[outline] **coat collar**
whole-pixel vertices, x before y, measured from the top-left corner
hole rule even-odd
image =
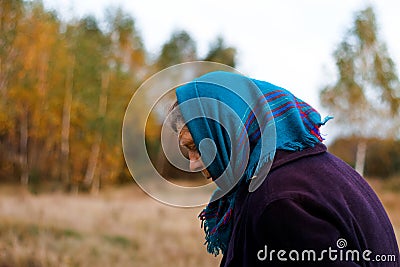
[[[327,147],[324,144],[320,143],[313,146],[315,147],[310,147],[300,151],[298,151],[276,150],[274,160],[271,167],[271,171],[285,164],[298,159],[305,157],[322,153],[327,151]]]

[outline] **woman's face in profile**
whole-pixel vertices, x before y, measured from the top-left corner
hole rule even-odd
[[[181,147],[187,151],[188,158],[190,162],[190,170],[194,172],[197,171],[201,171],[201,172],[205,178],[209,179],[212,177],[211,176],[207,169],[206,169],[202,160],[199,152],[187,127],[183,126],[181,130],[179,132],[179,144]]]

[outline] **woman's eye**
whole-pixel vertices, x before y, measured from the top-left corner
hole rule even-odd
[[[188,144],[187,149],[193,152],[195,152],[197,150],[195,145],[189,145]]]
[[[189,154],[192,153],[199,153],[196,148],[195,146],[181,146],[181,151],[183,155],[185,158],[190,160]]]
[[[189,151],[188,147],[184,146],[180,146],[180,150],[183,156],[187,159],[189,159]]]

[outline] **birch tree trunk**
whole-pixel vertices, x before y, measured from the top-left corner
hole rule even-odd
[[[62,182],[66,185],[70,185],[69,159],[70,143],[70,127],[71,113],[72,97],[73,79],[74,73],[75,57],[72,57],[70,67],[67,72],[66,81],[65,95],[64,99],[62,120],[61,137],[61,178]]]
[[[38,78],[36,103],[32,107],[31,115],[30,120],[31,129],[35,134],[30,141],[30,146],[29,153],[30,151],[29,165],[33,169],[43,169],[43,162],[48,162],[48,156],[51,154],[49,150],[45,150],[50,146],[44,144],[50,141],[51,137],[47,135],[48,125],[49,127],[48,121],[46,117],[46,101],[50,101],[47,97],[48,89],[48,79],[49,59],[49,55],[45,52],[40,56],[37,68],[38,68],[37,78]]]
[[[20,123],[20,146],[19,161],[21,169],[21,173],[20,180],[22,186],[27,187],[29,182],[29,176],[28,155],[28,114],[27,112],[23,112]]]
[[[355,166],[355,170],[362,176],[364,175],[364,171],[366,158],[367,142],[364,140],[360,140],[357,145],[356,160]]]
[[[89,157],[88,166],[85,174],[84,183],[91,186],[91,193],[98,194],[100,189],[100,175],[95,176],[96,172],[97,165],[99,158],[100,150],[103,134],[103,125],[99,125],[99,129],[96,130],[94,141],[92,145],[91,152]],[[106,113],[107,109],[107,102],[108,98],[107,94],[109,83],[109,74],[108,72],[102,73],[101,92],[99,99],[98,118],[101,123],[105,123],[101,119],[105,118]]]

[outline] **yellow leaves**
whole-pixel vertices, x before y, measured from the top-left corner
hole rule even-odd
[[[48,55],[52,49],[56,41],[57,33],[57,25],[50,21],[43,21],[39,18],[34,16],[29,18],[24,22],[19,24],[17,37],[15,41],[15,46],[19,53],[20,57],[24,59],[21,63],[21,72],[27,73],[31,71],[40,71],[46,63],[46,58],[49,59]]]
[[[62,22],[54,15],[44,9],[40,1],[0,1],[0,57],[0,91],[5,97],[0,100],[0,139],[0,151],[25,158],[37,177],[57,181],[61,180],[68,186],[81,185],[86,173],[94,174],[96,178],[101,177],[101,183],[112,183],[126,173],[121,145],[121,134],[123,117],[130,98],[139,85],[158,68],[187,60],[198,60],[194,40],[185,32],[175,33],[165,46],[159,58],[149,62],[138,31],[131,16],[121,10],[117,10],[100,24],[94,17],[84,18],[74,22]],[[149,141],[157,145],[160,133],[160,120],[155,113],[150,115],[144,137]],[[232,59],[235,51],[221,42],[213,56],[222,60]],[[133,122],[132,127],[133,135],[142,137],[143,131]],[[93,158],[97,161],[95,165],[90,163],[91,155],[100,155]],[[27,138],[21,138],[21,128],[25,129]],[[26,140],[25,150],[21,149],[21,139]],[[15,166],[16,171],[12,175],[17,176],[21,166]],[[145,110],[144,100],[139,110]],[[11,5],[18,2],[19,9]],[[25,124],[21,125],[21,118],[25,118]],[[104,79],[104,72],[108,75],[109,79]],[[92,168],[87,166],[95,166],[94,173]]]
[[[150,114],[150,115],[147,121],[145,135],[146,139],[149,140],[153,141],[161,139],[160,138],[161,127],[160,123],[157,123],[154,114]]]
[[[0,105],[0,135],[1,136],[12,130],[14,127],[14,122],[11,118],[11,117],[5,109],[6,108]]]

